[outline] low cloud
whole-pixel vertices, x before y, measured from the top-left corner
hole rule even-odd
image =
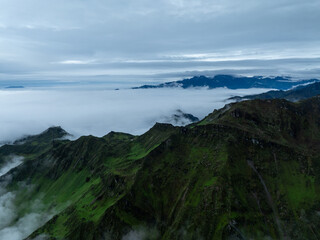
[[[46,222],[53,217],[55,212],[52,210],[48,212],[45,207],[42,203],[41,199],[37,199],[33,201],[31,205],[17,204],[17,199],[20,193],[24,189],[32,188],[32,186],[25,186],[14,192],[8,191],[4,187],[0,187],[0,239],[11,240],[21,240],[25,238],[38,228],[42,226]]]
[[[12,169],[16,167],[22,163],[23,159],[23,157],[19,156],[12,155],[4,159],[4,163],[0,163],[0,167],[2,165],[1,169],[0,170],[0,178],[3,174],[4,175]]]
[[[171,116],[179,109],[186,113],[190,113],[201,119],[214,110],[214,109],[223,107],[226,103],[226,99],[231,96],[259,93],[267,90],[265,89],[231,90],[222,88],[210,90],[202,89],[175,89],[121,90],[117,91],[113,90],[104,90],[102,85],[100,89],[70,89],[66,88],[62,89],[39,90],[12,90],[0,91],[0,113],[1,117],[0,122],[0,142],[13,141],[24,135],[36,134],[46,129],[51,126],[60,126],[70,133],[77,137],[83,135],[90,135],[102,136],[111,131],[119,131],[134,134],[142,134],[150,128],[157,122]]]
[[[2,229],[8,226],[14,219],[16,217],[15,214],[14,208],[15,208],[13,201],[14,201],[15,195],[11,192],[5,192],[0,196],[0,237],[1,235]],[[2,188],[2,192],[4,192],[4,190]]]
[[[45,212],[34,212],[27,214],[21,218],[14,224],[11,226],[4,228],[0,230],[0,239],[11,240],[21,240],[27,237],[34,231],[39,227],[49,220],[52,216],[52,215],[44,213]],[[41,236],[43,237],[38,239],[40,240],[41,239],[45,239],[45,236]]]
[[[152,240],[159,239],[159,235],[160,235],[157,229],[155,228],[140,227],[136,229],[131,231],[124,236],[123,235],[122,240],[142,240],[147,239]]]
[[[90,64],[94,62],[93,60],[67,60],[63,61],[57,63],[64,64],[77,64],[81,65],[86,64]]]
[[[0,177],[2,177],[0,184],[0,239],[7,240],[20,240],[25,238],[42,225],[50,219],[54,214],[54,210],[47,212],[44,205],[42,203],[41,199],[37,199],[32,202],[32,204],[27,203],[19,204],[17,203],[17,199],[19,195],[23,192],[28,191],[32,191],[33,187],[22,182],[19,183],[18,191],[11,191],[7,190],[7,184],[10,180],[10,174],[11,173],[7,174],[9,171],[17,166],[22,162],[23,158],[18,156],[11,156],[4,165],[0,169]],[[44,239],[44,235],[43,238],[38,239]]]

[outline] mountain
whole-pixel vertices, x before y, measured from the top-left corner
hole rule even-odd
[[[28,158],[32,159],[36,156],[51,149],[54,142],[65,137],[69,136],[71,135],[60,127],[52,127],[37,135],[24,137],[16,141],[12,144],[7,144],[3,145],[0,149],[0,167],[5,163],[4,158],[11,155],[20,155],[28,159]]]
[[[21,89],[25,87],[23,86],[8,86],[4,88],[8,89]]]
[[[6,182],[6,191],[17,191],[15,202],[20,207],[18,213],[23,215],[36,199],[40,201],[44,212],[54,212],[54,216],[28,236],[27,239],[81,239],[85,240],[116,239],[275,239],[319,239],[320,209],[320,96],[295,103],[283,100],[252,100],[230,104],[219,110],[216,110],[201,121],[185,127],[175,127],[169,124],[157,124],[141,136],[112,132],[101,138],[86,136],[73,141],[63,140],[55,140],[49,148],[35,155],[0,178],[0,184]],[[5,154],[2,146],[0,153]]]
[[[160,119],[160,122],[169,123],[175,126],[184,126],[189,124],[194,123],[199,121],[199,118],[198,118],[193,115],[189,113],[186,113],[179,109],[177,109],[172,115],[168,117],[164,117],[163,119]]]
[[[289,77],[264,77],[260,76],[248,77],[237,76],[225,75],[217,75],[213,77],[200,76],[196,76],[192,78],[186,79],[180,81],[168,82],[157,85],[145,85],[138,87],[134,87],[133,89],[163,88],[168,87],[179,87],[183,88],[202,87],[207,87],[210,89],[224,87],[231,89],[236,89],[259,88],[269,88],[285,90],[293,87],[300,84],[305,84],[317,81],[320,81],[316,79],[294,81]]]
[[[285,99],[289,101],[298,101],[312,97],[316,96],[320,94],[320,84],[319,82],[315,82],[315,83],[302,86],[299,86],[293,89],[285,91],[279,90],[281,91],[269,91],[265,93],[254,95],[249,95],[242,97],[236,96],[229,99],[231,100],[235,100],[240,101],[246,99],[281,99],[279,98]]]

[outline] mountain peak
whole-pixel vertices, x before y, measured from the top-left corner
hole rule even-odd
[[[41,135],[50,133],[53,134],[62,135],[61,137],[65,136],[63,135],[68,135],[68,133],[60,126],[53,126],[49,128],[48,129],[41,133],[39,134]]]
[[[29,136],[27,136],[18,140],[13,143],[15,144],[19,144],[23,143],[30,142],[30,143],[35,141],[38,142],[51,142],[51,141],[56,139],[60,139],[69,135],[70,135],[69,133],[65,131],[62,127],[58,126],[55,126],[51,127],[37,135]]]
[[[211,124],[222,125],[238,129],[242,131],[249,132],[266,139],[271,142],[275,142],[285,145],[293,145],[299,143],[301,148],[305,147],[312,148],[320,146],[319,138],[318,134],[319,130],[319,125],[317,121],[320,117],[320,97],[315,97],[297,103],[291,102],[284,99],[272,99],[264,100],[258,99],[239,102],[226,105],[224,108],[215,111],[207,116],[205,119],[198,123],[198,125],[206,125]],[[305,128],[309,125],[308,129]]]

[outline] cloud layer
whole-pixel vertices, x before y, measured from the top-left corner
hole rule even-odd
[[[237,90],[231,90],[222,88],[210,90],[202,89],[191,90],[175,89],[121,90],[117,91],[113,90],[93,89],[89,90],[83,89],[65,89],[35,90],[14,90],[0,91],[0,116],[0,142],[7,141],[12,141],[26,134],[36,134],[51,126],[55,126],[60,125],[67,131],[76,136],[93,134],[91,135],[102,136],[106,134],[110,131],[120,131],[135,134],[141,134],[146,131],[158,121],[162,121],[174,114],[177,109],[190,113],[201,119],[215,109],[222,107],[226,104],[225,99],[234,95],[242,95],[254,93],[259,93],[267,90],[261,89]]]
[[[236,0],[162,0],[158,1],[136,0],[107,1],[95,0],[80,1],[74,0],[67,1],[31,0],[27,3],[22,0],[1,0],[0,21],[0,79],[44,79],[48,80],[57,79],[66,81],[79,78],[89,81],[100,79],[111,81],[113,76],[123,76],[117,79],[123,81],[129,76],[136,75],[136,82],[141,75],[151,77],[157,74],[172,73],[182,73],[186,71],[218,71],[243,73],[250,74],[254,68],[259,75],[259,69],[269,74],[281,73],[288,74],[296,70],[291,62],[298,59],[299,72],[317,71],[319,75],[319,66],[309,66],[308,62],[319,63],[320,51],[319,44],[320,32],[317,24],[320,20],[320,4],[318,0],[303,1],[299,0],[277,0],[263,1],[245,0],[240,2]],[[261,64],[261,60],[268,60],[271,64]],[[233,61],[240,61],[240,67]],[[275,60],[281,61],[280,65],[276,64]]]

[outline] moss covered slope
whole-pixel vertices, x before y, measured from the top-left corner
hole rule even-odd
[[[49,211],[52,207],[58,212],[51,220],[28,237],[28,240],[44,234],[50,239],[123,239],[135,236],[144,239],[320,239],[320,233],[317,227],[320,223],[320,156],[318,152],[320,141],[320,98],[313,98],[299,103],[291,103],[281,100],[264,101],[258,100],[237,103],[216,111],[197,124],[179,128],[164,124],[157,124],[142,136],[111,132],[103,138],[83,137],[75,141],[56,142],[51,148],[11,171],[12,181],[8,188],[16,188],[19,181],[26,181],[34,186],[32,193],[26,192],[21,200],[30,202],[40,195]]]

